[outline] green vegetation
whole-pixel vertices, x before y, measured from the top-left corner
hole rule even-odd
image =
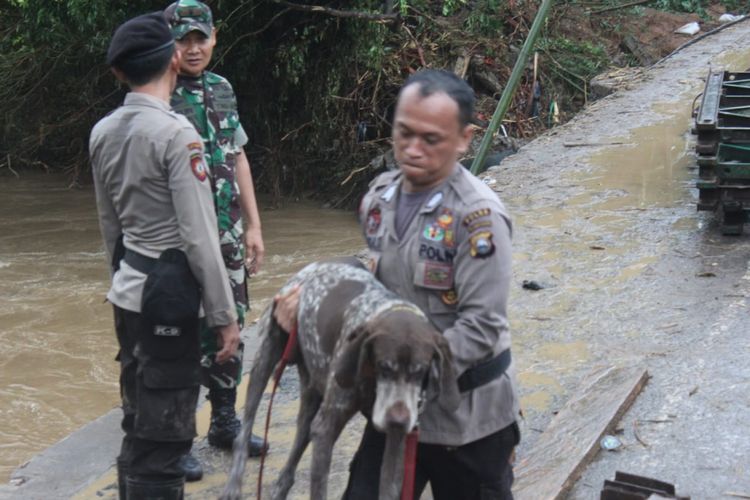
[[[476,75],[479,69],[494,74],[502,86],[537,10],[538,0],[389,0],[356,0],[208,0],[218,22],[219,42],[214,53],[213,70],[229,78],[237,91],[242,119],[251,136],[251,156],[260,189],[274,193],[313,193],[332,198],[340,204],[351,203],[372,173],[366,164],[387,148],[389,122],[396,93],[405,76],[425,66],[453,68],[462,52],[474,57],[466,77],[477,87],[485,115],[493,112],[495,90],[483,88]],[[104,65],[104,55],[113,29],[130,16],[164,8],[169,0],[131,0],[123,3],[104,0],[0,0],[0,52],[0,165],[65,170],[82,183],[87,181],[87,142],[91,125],[121,102],[124,92]],[[614,46],[600,41],[600,34],[564,25],[588,23],[586,12],[593,2],[572,0],[555,5],[540,42],[539,77],[544,91],[540,109],[545,113],[554,97],[568,114],[583,104],[588,79],[606,68]],[[530,74],[522,84],[511,112],[520,116],[513,131],[529,136],[526,98],[530,95]],[[653,0],[661,9],[698,9],[706,6],[706,0]],[[310,4],[370,16],[342,17],[335,13],[304,10]],[[728,9],[743,3],[738,0],[723,0]],[[603,0],[600,6],[621,4],[623,0]],[[601,24],[620,25],[616,16]],[[619,30],[605,30],[607,37]]]
[[[574,90],[584,91],[589,80],[606,69],[609,63],[609,57],[603,45],[586,40],[574,40],[564,37],[541,39],[537,48],[546,55],[551,64],[549,68],[554,79],[560,80],[563,84],[568,85]]]

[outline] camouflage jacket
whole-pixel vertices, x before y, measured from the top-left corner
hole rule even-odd
[[[202,137],[204,144],[206,163],[209,167],[211,183],[216,211],[221,249],[238,306],[247,306],[247,294],[245,290],[244,249],[242,239],[243,228],[239,189],[236,179],[236,157],[248,139],[239,121],[236,96],[229,82],[219,75],[205,71],[201,77],[179,76],[175,90],[172,95],[171,106],[177,112],[187,117]]]

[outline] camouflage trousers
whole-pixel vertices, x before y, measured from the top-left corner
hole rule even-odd
[[[202,319],[201,326],[201,350],[202,384],[209,388],[229,389],[237,387],[241,381],[242,373],[244,344],[240,343],[236,354],[229,360],[221,364],[216,362],[216,354],[219,350],[218,337],[215,329],[211,328]],[[225,257],[225,262],[235,303],[240,329],[244,326],[245,315],[248,308],[248,298],[246,276],[244,265],[244,249],[235,245],[222,245],[222,252]],[[232,258],[226,258],[229,253]],[[239,253],[240,259],[236,258]]]

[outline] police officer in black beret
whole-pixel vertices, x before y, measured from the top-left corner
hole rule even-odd
[[[117,463],[120,498],[175,500],[183,498],[184,474],[178,462],[190,449],[195,433],[195,414],[200,378],[199,316],[215,330],[221,350],[216,355],[218,363],[232,358],[240,341],[234,302],[220,250],[212,197],[201,137],[184,116],[172,112],[168,103],[175,84],[181,55],[175,49],[172,33],[160,12],[133,18],[118,28],[111,41],[106,60],[117,77],[131,88],[122,106],[96,124],[91,134],[89,147],[101,230],[112,269],[112,284],[106,298],[113,304],[119,355],[124,437]]]

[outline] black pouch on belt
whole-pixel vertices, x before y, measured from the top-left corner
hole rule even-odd
[[[147,354],[161,360],[175,360],[192,356],[194,350],[200,351],[198,329],[201,289],[189,266],[186,255],[180,249],[168,249],[163,252],[148,273],[143,290],[141,313],[145,321],[152,326],[150,335],[145,335],[142,341],[142,347]]]
[[[164,326],[179,326],[185,323],[197,320],[199,316],[201,289],[189,266],[186,255],[180,249],[167,249],[161,254],[153,268],[148,274],[143,291],[141,313],[148,319]]]

